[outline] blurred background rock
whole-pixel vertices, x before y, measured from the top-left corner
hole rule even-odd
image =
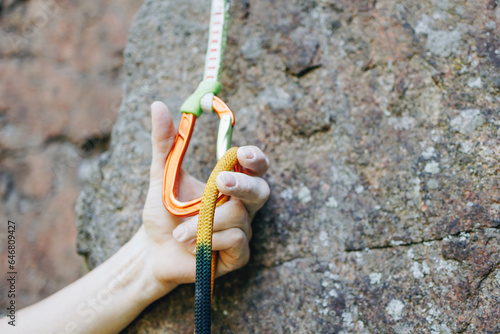
[[[123,51],[132,19],[142,1],[121,0],[86,1],[76,0],[52,0],[34,1],[9,0],[0,2],[0,215],[2,223],[0,230],[0,267],[4,274],[7,270],[7,258],[5,246],[7,219],[16,221],[18,289],[17,302],[19,307],[31,304],[58,290],[84,274],[84,260],[76,253],[75,202],[88,173],[87,167],[90,161],[107,148],[111,128],[116,119],[122,95],[122,77]],[[0,303],[2,310],[7,300],[3,279],[0,288]]]

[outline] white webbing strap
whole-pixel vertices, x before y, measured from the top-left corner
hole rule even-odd
[[[219,81],[221,72],[224,52],[226,45],[226,35],[227,23],[229,16],[229,12],[230,2],[227,0],[212,0],[208,40],[208,44],[206,56],[203,80],[206,81]],[[214,95],[212,94],[206,94],[201,101],[201,107],[204,112],[213,112],[212,104]]]
[[[229,16],[229,1],[225,0],[212,0],[209,31],[208,46],[205,63],[204,76],[204,80],[213,81],[220,81],[220,76],[224,51],[226,44],[226,33],[227,23]]]

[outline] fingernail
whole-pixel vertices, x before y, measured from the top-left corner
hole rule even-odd
[[[248,147],[244,147],[243,149],[242,147],[243,153],[244,155],[247,160],[253,160],[255,156],[254,150]]]
[[[173,237],[179,242],[183,242],[187,240],[187,232],[185,226],[182,224],[181,223],[173,232]]]
[[[231,188],[235,186],[236,184],[236,178],[229,172],[225,172],[227,173],[222,173],[221,176],[226,187]]]

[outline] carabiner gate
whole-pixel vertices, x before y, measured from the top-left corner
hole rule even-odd
[[[183,112],[174,144],[167,158],[164,171],[163,186],[163,202],[166,209],[171,213],[180,217],[189,217],[197,214],[200,207],[201,197],[184,202],[177,199],[178,193],[178,180],[182,162],[191,138],[197,116],[195,114]],[[218,135],[217,140],[217,161],[230,148],[233,128],[235,121],[234,115],[227,105],[219,98],[210,94],[207,100],[211,100],[213,110],[220,118]],[[219,193],[216,205],[220,205],[228,200],[228,196]],[[201,101],[202,105],[207,102]]]

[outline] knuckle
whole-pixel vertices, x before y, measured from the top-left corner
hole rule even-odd
[[[233,204],[233,214],[238,217],[238,222],[244,222],[245,219],[246,221],[247,212],[244,204],[239,200],[234,200],[232,206]]]
[[[242,247],[235,257],[234,257],[232,265],[234,267],[230,270],[235,270],[239,269],[248,263],[250,258],[250,254],[249,247],[245,246],[246,247]]]
[[[259,178],[254,177],[246,180],[244,191],[245,191],[246,198],[251,199],[249,200],[254,200],[259,197],[260,197],[260,192],[262,191],[259,184]]]
[[[250,223],[250,219],[249,214],[246,207],[245,206],[241,201],[237,200],[233,202],[233,210],[232,215],[234,220],[233,221],[235,225],[245,232],[248,240],[251,238],[252,230],[251,232]]]
[[[231,239],[235,245],[240,245],[247,242],[247,238],[245,233],[239,228],[233,228],[231,232]]]

